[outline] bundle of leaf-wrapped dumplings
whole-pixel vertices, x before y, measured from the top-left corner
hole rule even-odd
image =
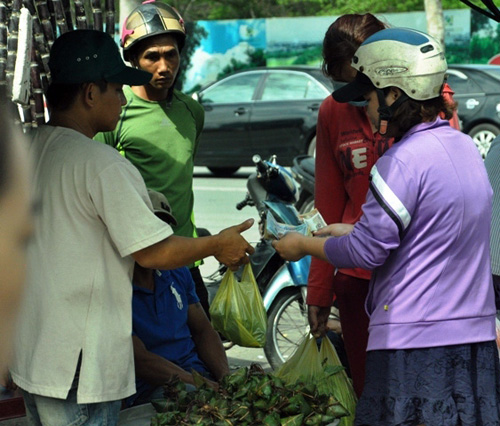
[[[157,412],[150,423],[154,426],[179,425],[249,425],[288,426],[337,424],[337,419],[350,414],[333,395],[320,392],[316,383],[305,383],[299,380],[291,384],[271,373],[266,373],[259,364],[253,364],[249,367],[244,367],[223,378],[217,391],[205,384],[200,376],[197,391],[187,392],[183,383],[177,380],[165,385],[165,399],[152,402]],[[325,378],[339,373],[344,368],[330,366],[324,374]]]

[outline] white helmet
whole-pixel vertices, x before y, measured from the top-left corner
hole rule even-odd
[[[421,101],[439,97],[447,69],[447,64],[443,49],[440,43],[430,36],[417,30],[402,28],[389,28],[377,32],[365,40],[354,54],[351,65],[357,70],[368,78],[373,86],[378,89],[394,86],[399,88],[410,98]],[[358,98],[369,91],[366,82],[362,78],[334,92],[334,98],[341,102],[347,102]]]

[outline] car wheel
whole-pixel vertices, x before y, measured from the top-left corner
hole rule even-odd
[[[468,132],[469,136],[473,139],[483,159],[485,158],[487,154],[490,147],[491,143],[496,136],[500,134],[500,128],[495,125],[487,123],[483,123],[485,124],[480,124],[474,127]]]
[[[238,167],[208,167],[208,168],[214,175],[223,177],[227,177],[232,175],[240,168]]]
[[[314,136],[311,140],[308,146],[307,153],[307,155],[314,157],[315,157],[316,151],[316,136]]]

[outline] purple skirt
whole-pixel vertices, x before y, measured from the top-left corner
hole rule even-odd
[[[357,404],[355,426],[410,426],[424,424],[428,426],[500,426],[500,378],[499,355],[496,342],[488,342],[431,348],[404,350],[387,350],[369,351],[367,355],[365,384],[363,392]]]

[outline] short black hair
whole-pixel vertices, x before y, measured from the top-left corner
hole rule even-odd
[[[60,111],[64,111],[71,107],[80,91],[88,83],[64,84],[52,83],[49,87],[46,94],[47,103],[50,109]],[[101,80],[94,82],[103,93],[107,88],[107,81]]]

